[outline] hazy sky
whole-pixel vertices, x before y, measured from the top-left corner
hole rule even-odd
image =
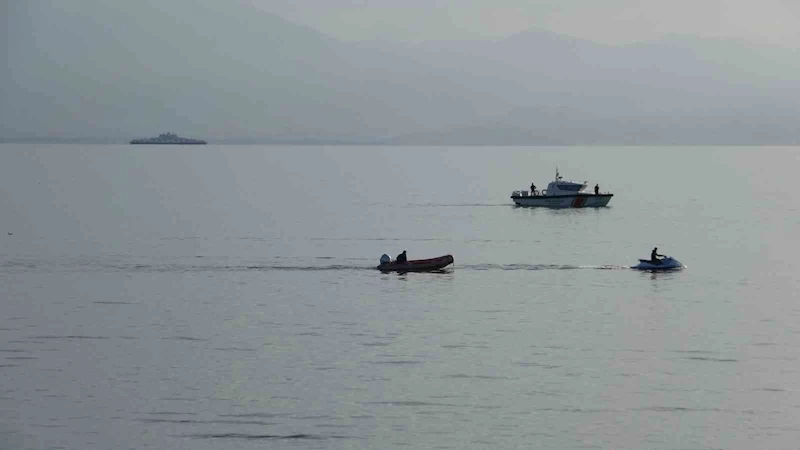
[[[309,0],[138,0],[129,2],[101,0],[0,0],[1,37],[0,53],[0,138],[143,137],[170,130],[190,137],[371,142],[384,139],[405,143],[707,143],[800,142],[796,125],[799,105],[800,2],[717,0]],[[506,37],[527,29],[546,30],[599,42],[614,43],[649,40],[668,34],[741,39],[710,43],[704,40],[674,39],[634,46],[603,46],[534,32],[490,45],[479,45],[468,40]],[[287,20],[346,41],[374,41],[374,45],[335,44],[312,30],[287,24]],[[393,41],[455,41],[444,45],[388,45]],[[785,49],[743,44],[744,40],[784,45]]]
[[[617,43],[645,40],[672,33],[711,37],[739,38],[788,47],[800,45],[800,2],[793,0],[490,0],[248,0],[259,7],[297,23],[308,25],[332,36],[345,40],[396,39],[415,41],[424,40],[484,38],[506,36],[525,29],[534,27],[602,42]]]

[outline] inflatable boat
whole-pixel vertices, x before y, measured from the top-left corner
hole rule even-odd
[[[375,268],[383,272],[389,272],[393,271],[400,272],[420,272],[440,270],[453,263],[454,259],[452,255],[445,255],[440,257],[418,260],[407,260],[409,261],[399,263],[395,261],[383,262]]]

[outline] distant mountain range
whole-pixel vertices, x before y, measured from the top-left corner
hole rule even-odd
[[[0,72],[0,137],[4,140],[120,140],[169,131],[214,142],[247,143],[365,143],[441,145],[706,144],[795,144],[799,142],[800,60],[795,49],[756,46],[739,41],[713,40],[675,36],[631,45],[609,46],[533,29],[498,41],[347,44],[236,1],[201,4],[184,0],[121,2],[86,0],[81,2],[9,2],[5,70]]]

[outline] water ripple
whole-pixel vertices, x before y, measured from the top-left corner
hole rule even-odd
[[[170,337],[164,337],[161,339],[166,340],[171,340],[190,341],[207,341],[207,339],[196,338],[187,336],[174,336]]]
[[[154,418],[150,419],[146,418],[144,419],[140,419],[137,421],[144,423],[150,423],[155,424],[159,423],[180,424],[216,424],[239,425],[258,425],[267,426],[276,425],[279,423],[271,422],[248,420],[206,420],[184,419],[158,419]]]
[[[461,407],[462,405],[443,403],[430,402],[418,401],[384,401],[380,402],[362,402],[365,404],[395,406],[425,407]]]
[[[335,435],[327,436],[304,434],[281,435],[261,434],[263,435],[236,433],[223,433],[219,434],[198,434],[184,435],[183,437],[202,439],[231,439],[254,440],[280,440],[284,439],[291,440],[312,440],[335,439],[347,439],[347,436],[339,436]]]
[[[30,339],[52,339],[59,340],[63,339],[67,340],[82,339],[110,339],[110,337],[104,336],[98,336],[76,335],[67,335],[65,336],[31,336]]]
[[[536,367],[546,369],[555,369],[563,367],[559,365],[547,364],[531,362],[518,362],[517,365],[523,367]]]
[[[517,380],[520,378],[516,377],[495,376],[485,375],[479,375],[457,374],[451,375],[446,375],[442,378],[463,379],[467,379],[490,380],[505,380],[503,381],[512,380]]]
[[[413,364],[421,364],[422,362],[423,361],[405,360],[397,360],[393,361],[371,361],[370,364],[381,364],[394,365],[394,364],[398,365]]]
[[[683,413],[694,412],[719,412],[732,413],[736,411],[725,410],[716,408],[697,408],[681,407],[659,406],[652,406],[650,407],[638,408],[634,409],[638,411],[663,412],[679,412]]]
[[[536,411],[558,412],[579,413],[597,414],[598,413],[618,413],[623,412],[617,409],[605,408],[535,408]]]
[[[476,264],[474,265],[458,265],[458,269],[464,269],[486,271],[494,270],[511,271],[530,271],[553,270],[583,270],[587,269],[596,270],[622,270],[620,269],[630,270],[629,266],[615,265],[573,265],[551,264]]]
[[[374,270],[376,265],[352,264],[273,264],[269,263],[259,264],[221,264],[167,263],[141,263],[110,262],[101,260],[56,264],[56,266],[68,270],[87,270],[96,271],[101,270],[131,272],[160,273],[221,272],[256,271],[341,271]],[[487,263],[489,264],[474,264],[456,265],[460,269],[466,270],[489,271],[493,270],[512,271],[571,270],[629,270],[630,266],[609,264],[597,265],[544,264],[525,264],[521,263],[503,264]],[[131,304],[127,302],[106,301],[96,301],[95,304]],[[325,261],[335,259],[332,257],[309,257],[313,260]],[[346,260],[372,261],[372,258],[346,258]],[[387,240],[408,241],[408,239],[359,239],[380,241]],[[495,240],[472,240],[476,242],[498,242]],[[438,241],[441,239],[422,239],[422,241]],[[326,238],[315,238],[311,240],[331,240]],[[32,271],[39,267],[31,267]],[[519,242],[512,240],[504,242]]]
[[[723,358],[703,357],[696,356],[694,357],[687,357],[683,359],[699,361],[720,362],[739,362],[739,360],[735,359],[727,358]]]
[[[240,414],[220,414],[219,417],[247,418],[272,418],[289,417],[292,415],[288,413],[244,413]]]

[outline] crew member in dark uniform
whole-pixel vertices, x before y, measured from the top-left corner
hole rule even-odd
[[[406,250],[405,250],[400,254],[398,255],[395,262],[398,263],[406,263],[407,261]]]

